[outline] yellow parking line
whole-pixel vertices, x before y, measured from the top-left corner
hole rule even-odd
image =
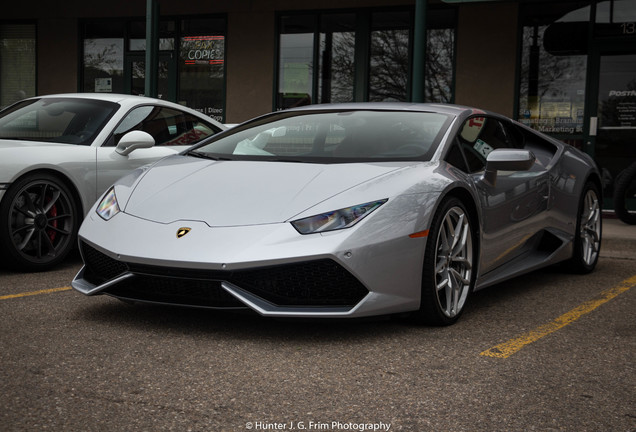
[[[602,292],[599,296],[582,304],[552,321],[537,328],[489,349],[479,355],[501,358],[506,358],[517,352],[527,345],[532,343],[560,329],[573,322],[624,292],[628,291],[632,287],[636,286],[636,275],[630,278],[625,280],[618,285]]]
[[[71,287],[67,286],[66,287],[62,287],[42,290],[8,295],[0,296],[0,300],[4,300],[8,299],[17,298],[36,295],[53,293],[56,292],[66,291],[71,289]]]

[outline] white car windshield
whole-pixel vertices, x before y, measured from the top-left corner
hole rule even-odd
[[[9,139],[63,143],[82,145],[89,145],[107,121],[120,106],[111,102],[78,98],[43,98],[41,99],[29,99],[18,103],[8,108],[0,113],[0,138]]]
[[[278,113],[237,127],[208,143],[193,150],[192,154],[205,157],[228,159],[265,159],[316,162],[385,161],[394,160],[430,160],[450,123],[451,117],[445,114],[428,112],[358,110],[343,111],[289,112]]]

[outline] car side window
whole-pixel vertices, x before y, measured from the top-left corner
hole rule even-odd
[[[142,106],[134,109],[126,116],[115,130],[109,145],[116,146],[121,138],[127,133],[134,130],[141,130],[150,134],[155,140],[155,145],[169,146],[174,145],[192,145],[217,132],[216,128],[191,114],[169,108],[157,106]]]
[[[445,158],[445,161],[464,172],[470,172],[466,161],[463,153],[458,142],[456,140],[452,145],[447,154]]]
[[[516,131],[522,138],[523,148],[532,151],[536,158],[536,165],[543,167],[547,167],[555,156],[558,149],[554,144],[549,142],[532,131],[526,129],[518,126]]]
[[[31,99],[16,104],[4,111],[0,117],[0,138],[46,141],[79,145],[90,145],[94,138],[99,133],[106,122],[119,107],[114,103],[86,99],[60,98]]]
[[[468,168],[468,172],[473,173],[485,170],[486,164],[486,159],[489,153],[498,148],[507,148],[516,147],[516,140],[507,128],[497,119],[489,117],[470,117],[463,125],[457,138],[457,141],[465,159],[465,163]],[[457,164],[457,155],[451,151],[448,157],[453,157]],[[452,163],[448,158],[447,162]]]

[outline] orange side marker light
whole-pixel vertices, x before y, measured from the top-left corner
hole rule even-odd
[[[417,232],[409,235],[410,238],[416,238],[427,237],[429,234],[429,230],[425,230],[423,231]]]

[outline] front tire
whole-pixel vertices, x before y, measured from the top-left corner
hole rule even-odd
[[[600,252],[602,232],[602,210],[600,198],[601,196],[599,188],[594,182],[587,182],[580,199],[574,243],[573,250],[573,255],[570,261],[570,267],[574,272],[584,274],[593,271],[598,261]]]
[[[424,263],[422,282],[422,289],[420,309],[416,314],[416,319],[421,322],[432,325],[450,325],[455,323],[462,313],[474,285],[477,255],[474,246],[473,233],[471,217],[465,205],[458,198],[451,198],[444,201],[433,218],[427,242]]]
[[[69,188],[58,177],[45,173],[38,173],[25,176],[15,182],[6,193],[0,205],[0,257],[4,266],[12,269],[26,271],[41,271],[49,269],[62,261],[74,247],[79,223],[78,207]]]

